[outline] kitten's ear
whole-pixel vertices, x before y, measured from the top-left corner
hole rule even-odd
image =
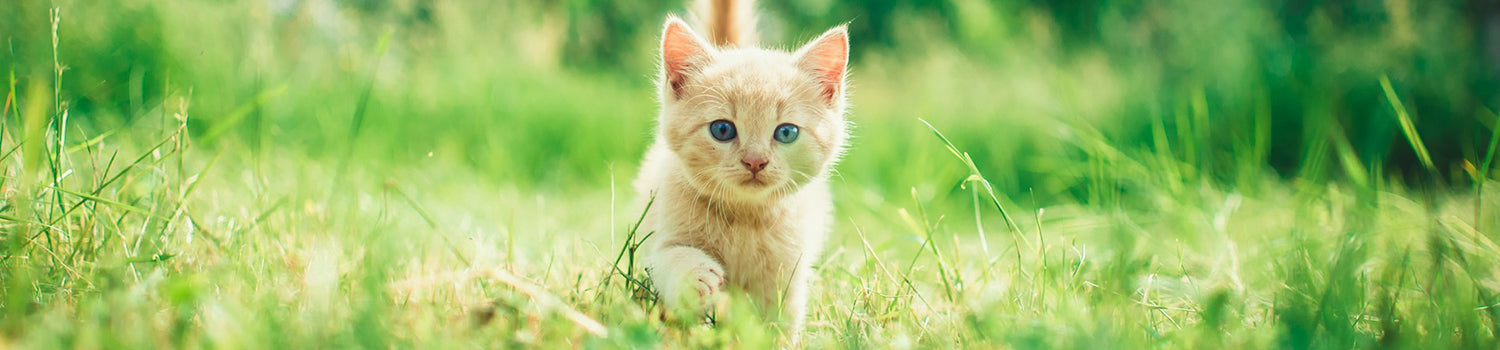
[[[712,48],[698,37],[683,21],[675,16],[669,16],[665,24],[662,36],[661,50],[664,75],[663,86],[670,89],[673,97],[677,96],[680,92],[688,74],[697,69],[710,57]]]
[[[827,101],[831,103],[839,101],[843,97],[849,50],[847,28],[842,25],[827,31],[819,37],[798,50],[797,57],[799,67],[813,74],[822,86],[822,92]]]

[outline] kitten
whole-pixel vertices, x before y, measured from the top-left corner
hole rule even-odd
[[[661,299],[670,307],[706,309],[730,287],[743,291],[768,310],[779,310],[791,325],[794,342],[805,315],[812,264],[820,252],[832,220],[832,204],[827,181],[828,173],[844,149],[847,138],[845,76],[849,48],[846,28],[835,27],[794,52],[756,48],[749,0],[702,1],[698,8],[709,36],[706,41],[675,16],[667,17],[661,40],[662,72],[658,83],[661,107],[654,145],[648,150],[635,186],[642,197],[655,193],[654,203],[648,212],[643,232],[655,231],[645,263]]]

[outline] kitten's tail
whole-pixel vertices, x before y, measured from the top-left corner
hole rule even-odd
[[[700,28],[704,28],[709,40],[713,45],[721,47],[746,47],[756,45],[757,38],[754,13],[754,0],[697,0],[694,10],[695,16],[700,22]]]

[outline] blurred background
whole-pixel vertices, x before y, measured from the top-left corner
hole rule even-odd
[[[860,2],[761,0],[762,43],[791,49],[831,26],[848,23],[853,38],[852,111],[856,139],[839,176],[848,189],[874,198],[905,194],[910,186],[949,187],[963,174],[917,118],[927,119],[973,157],[1000,190],[1044,200],[1109,200],[1102,193],[1129,193],[1138,172],[1171,171],[1228,185],[1266,175],[1315,181],[1371,178],[1407,186],[1466,186],[1472,183],[1496,124],[1494,110],[1500,103],[1500,1],[1319,1],[1315,0],[1083,1],[876,0]],[[296,154],[317,162],[353,154],[352,166],[369,172],[433,157],[472,168],[497,180],[526,188],[556,189],[606,185],[611,177],[625,182],[649,140],[655,114],[656,36],[666,13],[685,13],[685,1],[216,0],[92,1],[57,0],[0,2],[0,68],[13,74],[12,86],[49,82],[61,67],[60,96],[80,138],[119,128],[147,133],[167,128],[170,111],[184,110],[196,146],[262,156]],[[1386,77],[1432,160],[1421,161],[1380,81]],[[60,26],[54,39],[49,9],[57,7]],[[1133,159],[1139,167],[1120,166],[1121,159]]]

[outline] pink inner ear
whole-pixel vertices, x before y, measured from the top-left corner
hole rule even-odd
[[[842,92],[848,57],[848,39],[846,30],[841,26],[826,33],[803,49],[800,65],[814,73],[822,85],[824,96],[832,101],[838,98]]]
[[[667,23],[663,34],[662,53],[665,77],[665,82],[672,90],[675,97],[679,93],[685,81],[688,71],[707,53],[706,49],[691,30],[682,21],[675,18],[670,18]]]

